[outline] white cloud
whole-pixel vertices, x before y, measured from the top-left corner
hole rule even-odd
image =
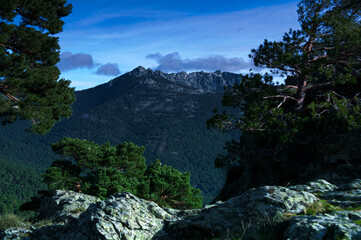
[[[99,67],[95,73],[99,75],[103,75],[114,76],[119,75],[120,71],[118,65],[114,63],[107,63],[105,64],[95,63],[92,56],[89,54],[81,53],[77,53],[65,52],[61,54],[60,55],[60,61],[57,65],[61,72],[65,72],[72,71],[77,69],[86,68],[91,69]]]
[[[93,68],[94,66],[93,59],[91,55],[82,53],[77,53],[73,54],[69,52],[65,52],[60,55],[60,61],[58,64],[59,69],[63,72],[68,71],[79,68]]]
[[[156,69],[168,72],[174,72],[194,70],[198,70],[211,71],[220,70],[224,71],[237,72],[243,69],[248,69],[254,66],[249,62],[244,61],[244,59],[235,57],[231,58],[227,58],[219,55],[211,56],[200,58],[186,59],[182,59],[178,52],[174,52],[164,56],[159,53],[149,54],[145,57],[149,59],[154,59],[157,61],[158,65]]]
[[[104,65],[102,65],[97,69],[96,74],[100,75],[115,76],[119,75],[120,73],[119,69],[117,64],[108,63]]]

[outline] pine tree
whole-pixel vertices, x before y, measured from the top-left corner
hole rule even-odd
[[[72,6],[64,0],[10,0],[8,1],[1,1],[0,8],[0,90],[1,95],[0,100],[0,118],[3,124],[14,122],[19,118],[32,120],[33,124],[31,130],[36,133],[43,134],[50,130],[53,125],[63,117],[68,117],[72,114],[70,105],[75,101],[73,88],[69,88],[70,81],[59,79],[60,72],[56,65],[59,60],[59,49],[58,38],[53,35],[62,31],[62,27],[64,23],[61,18],[66,16],[71,12]]]
[[[51,166],[44,175],[44,181],[48,186],[49,190],[64,189],[81,192],[99,197],[103,199],[113,194],[121,192],[129,192],[139,197],[154,201],[161,206],[165,206],[183,209],[192,208],[198,208],[202,206],[202,197],[199,189],[193,188],[190,184],[190,174],[181,172],[167,165],[161,165],[159,160],[156,161],[147,168],[143,154],[146,148],[131,143],[125,142],[116,146],[112,146],[108,143],[101,145],[85,140],[70,138],[65,138],[60,141],[52,145],[54,153],[61,155],[62,159],[54,161]]]
[[[200,190],[195,188],[190,185],[190,173],[183,173],[175,169],[170,166],[163,165],[158,159],[147,168],[145,175],[149,183],[149,191],[146,197],[151,200],[156,202],[160,205],[174,208],[183,209],[187,209],[200,208],[202,205],[202,196],[200,196]]]
[[[284,34],[282,41],[266,41],[257,49],[253,49],[250,55],[257,67],[269,67],[273,73],[278,73],[287,77],[284,84],[279,84],[274,82],[271,75],[252,74],[246,75],[240,84],[226,90],[222,103],[227,106],[239,107],[242,113],[241,117],[231,117],[226,114],[216,114],[208,123],[213,126],[225,129],[237,129],[254,134],[267,135],[273,134],[283,141],[292,141],[296,134],[311,121],[319,124],[326,118],[335,117],[350,129],[359,129],[361,125],[360,102],[359,98],[361,87],[360,83],[361,65],[361,5],[359,1],[351,0],[302,0],[298,6],[299,21],[301,26],[300,30],[291,30]]]
[[[361,2],[354,0],[301,0],[298,6],[298,12],[301,29],[285,33],[282,41],[266,41],[250,54],[256,66],[271,68],[273,73],[278,73],[286,77],[284,84],[275,82],[270,74],[251,73],[244,76],[241,83],[226,89],[222,101],[223,105],[233,107],[238,110],[238,114],[219,113],[216,111],[213,117],[206,123],[210,126],[225,130],[239,130],[243,133],[238,141],[233,141],[226,144],[227,153],[218,157],[215,162],[216,167],[225,167],[227,171],[227,180],[219,199],[224,200],[235,195],[228,189],[243,191],[248,188],[264,185],[281,185],[317,176],[321,173],[328,174],[335,173],[343,176],[347,171],[348,177],[358,176],[359,157],[355,153],[359,148],[358,139],[354,145],[355,136],[359,136],[361,121]],[[341,147],[337,148],[341,143],[352,147],[345,156]],[[330,162],[332,156],[336,156],[338,161]]]

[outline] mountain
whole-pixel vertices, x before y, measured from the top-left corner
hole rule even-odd
[[[229,86],[241,81],[241,75],[218,71],[211,73],[198,72],[194,73],[188,73],[182,72],[169,74],[139,67],[104,84],[89,89],[75,92],[77,99],[73,106],[74,111],[72,117],[63,120],[54,127],[51,132],[43,136],[33,135],[23,131],[29,123],[25,122],[19,122],[0,128],[0,157],[13,163],[23,165],[41,172],[48,168],[51,162],[57,158],[51,151],[50,144],[58,141],[64,137],[72,137],[90,140],[99,143],[109,142],[114,145],[125,141],[132,142],[146,147],[145,155],[148,164],[158,158],[163,163],[171,166],[181,171],[192,171],[191,183],[202,190],[205,196],[205,202],[209,202],[217,193],[224,183],[224,172],[214,167],[214,161],[218,154],[222,152],[225,141],[230,140],[233,136],[229,134],[223,134],[215,130],[206,129],[206,120],[211,117],[213,108],[222,109],[221,102],[223,86]]]

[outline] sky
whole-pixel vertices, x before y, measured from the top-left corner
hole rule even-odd
[[[95,0],[68,0],[73,6],[72,14],[62,19],[65,23],[62,32],[58,34],[61,51],[61,59],[58,66],[61,71],[61,77],[72,81],[71,85],[77,90],[87,89],[108,81],[129,71],[139,66],[167,72],[177,72],[184,71],[189,72],[198,71],[213,72],[217,70],[239,73],[247,73],[253,66],[248,56],[252,48],[256,48],[266,39],[274,41],[281,41],[284,33],[291,29],[299,29],[297,18],[297,1],[283,0],[172,0]]]

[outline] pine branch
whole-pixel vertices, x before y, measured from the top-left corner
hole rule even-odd
[[[290,99],[296,101],[297,101],[297,99],[291,96],[285,95],[276,95],[274,96],[269,96],[263,97],[263,99],[267,99],[278,98],[283,98]]]
[[[3,84],[0,84],[0,93],[7,97],[8,98],[12,101],[14,101],[19,102],[20,100],[6,91],[6,89],[9,87]]]
[[[312,89],[316,89],[321,87],[328,86],[332,85],[332,82],[325,82],[327,83],[313,84],[312,84],[306,87],[306,91]]]

